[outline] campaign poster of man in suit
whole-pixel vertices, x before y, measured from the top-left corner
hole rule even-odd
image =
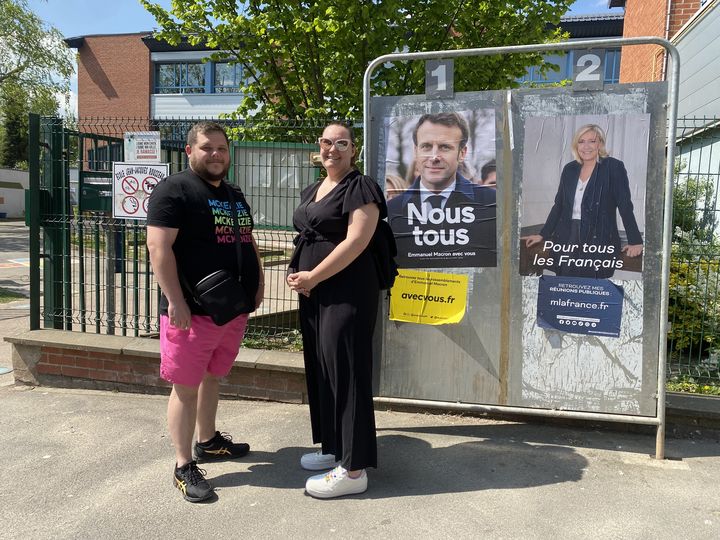
[[[386,159],[386,184],[388,196],[388,219],[396,238],[399,264],[402,268],[469,267],[493,267],[497,265],[496,246],[496,186],[483,184],[479,174],[483,165],[495,159],[495,136],[494,111],[489,109],[480,111],[446,112],[394,119],[395,129],[386,129],[388,148]]]

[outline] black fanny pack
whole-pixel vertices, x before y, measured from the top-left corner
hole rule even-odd
[[[248,293],[240,280],[236,278],[228,270],[218,270],[199,281],[192,290],[194,299],[211,318],[216,325],[221,326],[229,322],[241,314],[249,313],[255,310],[255,303]]]

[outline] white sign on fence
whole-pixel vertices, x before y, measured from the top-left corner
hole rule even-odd
[[[124,135],[124,159],[128,162],[136,163],[140,162],[145,163],[160,163],[162,159],[161,154],[161,140],[159,131],[140,131],[138,132],[126,132]]]
[[[157,164],[114,162],[113,167],[113,218],[146,219],[148,201],[154,187],[169,174],[169,164]]]

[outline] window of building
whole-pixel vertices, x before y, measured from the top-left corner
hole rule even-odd
[[[527,69],[526,75],[519,79],[519,82],[527,84],[550,84],[572,79],[574,60],[576,51],[570,51],[566,54],[548,56],[544,59],[560,67],[559,71],[549,71],[543,76],[537,66],[532,66]],[[605,49],[605,65],[604,84],[618,83],[620,70],[620,49]]]
[[[123,143],[115,143],[105,144],[101,144],[88,149],[87,152],[87,166],[88,170],[103,171],[108,171],[112,170],[112,163],[122,161],[123,153]]]
[[[605,66],[604,83],[619,83],[620,65],[620,49],[608,49],[605,53]]]
[[[204,93],[206,90],[206,69],[204,63],[155,63],[155,93],[162,94],[173,94]]]
[[[155,66],[155,94],[222,93],[239,93],[244,83],[243,78],[244,74],[242,65],[225,62],[181,62],[163,63],[157,62]]]
[[[213,93],[239,93],[243,82],[243,69],[241,64],[232,64],[225,62],[214,63],[214,78]]]
[[[545,57],[545,60],[559,66],[559,71],[549,70],[543,75],[538,66],[530,66],[527,70],[526,75],[519,79],[519,82],[529,84],[547,84],[558,83],[563,80],[571,77],[572,64],[569,62],[571,55],[559,54],[561,55],[550,55]]]

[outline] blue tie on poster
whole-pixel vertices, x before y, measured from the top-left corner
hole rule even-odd
[[[537,308],[537,323],[539,327],[554,329],[570,333],[619,337],[621,324],[624,293],[623,288],[606,279],[542,276],[539,278]]]

